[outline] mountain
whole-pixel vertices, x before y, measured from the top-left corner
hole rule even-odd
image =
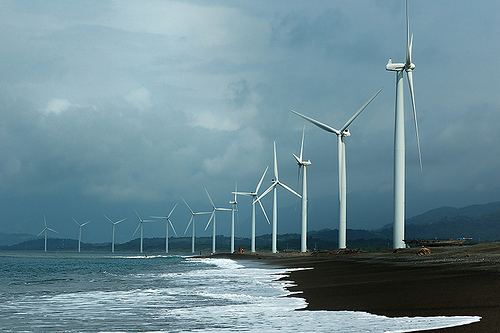
[[[406,220],[406,239],[455,239],[463,237],[470,237],[477,241],[491,241],[500,240],[500,202],[492,202],[486,204],[476,205],[472,205],[460,208],[448,207],[443,207],[431,210]],[[392,225],[387,225],[382,228],[375,231],[390,238],[392,234]]]
[[[36,236],[30,234],[20,233],[1,233],[0,231],[0,246],[7,246],[12,245],[36,238]]]

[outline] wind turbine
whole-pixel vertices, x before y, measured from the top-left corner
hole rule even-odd
[[[232,211],[232,209],[226,208],[216,207],[207,189],[205,188],[204,188],[207,195],[211,204],[213,209],[212,210],[210,218],[205,228],[206,231],[207,229],[211,222],[212,222],[212,253],[215,254],[216,252],[216,212],[219,211]]]
[[[149,222],[153,222],[153,220],[145,220],[141,218],[137,211],[134,211],[139,221],[138,225],[133,234],[134,235],[136,234],[139,229],[140,229],[140,253],[143,253],[143,223]]]
[[[261,186],[268,169],[267,166],[256,187],[255,191],[251,192],[232,192],[238,195],[247,196],[252,197],[252,205],[251,240],[251,252],[254,253],[256,252],[255,242],[256,234],[256,213],[255,206],[256,200],[258,196],[258,192]],[[268,224],[270,224],[270,222],[261,201],[258,201],[259,204],[266,219]]]
[[[53,229],[49,228],[47,225],[45,215],[44,217],[44,227],[41,232],[37,235],[37,237],[42,236],[40,235],[44,234],[44,252],[47,252],[47,231],[50,231],[56,233],[58,232]]]
[[[177,203],[175,203],[169,214],[166,216],[151,216],[151,218],[156,219],[164,219],[165,221],[166,234],[165,239],[165,252],[168,253],[169,251],[169,227],[171,227],[176,237],[177,237],[177,234],[170,218],[177,205]]]
[[[396,88],[395,111],[394,153],[394,215],[393,238],[393,249],[405,248],[404,238],[405,218],[405,135],[404,112],[403,73],[406,71],[411,101],[413,117],[420,168],[422,173],[422,164],[419,135],[412,74],[415,66],[412,60],[412,45],[413,37],[410,33],[408,7],[408,0],[406,0],[406,61],[403,63],[393,63],[391,58],[387,63],[386,70],[396,72]]]
[[[345,145],[345,138],[351,135],[348,128],[351,124],[382,90],[380,88],[361,108],[357,110],[349,120],[338,130],[330,126],[304,115],[294,111],[290,111],[293,113],[312,123],[322,129],[328,132],[333,133],[337,136],[338,152],[339,202],[339,248],[342,249],[346,248],[346,168]]]
[[[296,192],[291,188],[287,185],[280,181],[278,175],[278,165],[276,151],[276,144],[277,143],[273,142],[274,164],[274,178],[271,185],[256,199],[253,201],[259,201],[265,196],[273,190],[273,209],[272,232],[272,253],[277,253],[277,207],[277,187],[280,186],[287,190],[301,199],[301,195]]]
[[[111,249],[113,254],[115,251],[115,226],[120,223],[125,221],[126,219],[126,218],[116,221],[111,220],[108,216],[104,215],[107,220],[112,224],[112,247]]]
[[[89,221],[88,221],[84,223],[80,223],[74,218],[72,218],[75,223],[79,226],[79,230],[78,247],[78,252],[81,252],[81,244],[82,228],[89,223],[91,222]]]
[[[229,203],[231,206],[231,241],[230,252],[233,253],[235,252],[235,248],[234,244],[235,238],[235,213],[237,210],[237,204],[238,206],[237,197],[237,184],[235,184],[235,190],[236,191],[232,192],[233,196],[233,200],[230,200]]]
[[[301,252],[307,252],[307,206],[308,202],[307,191],[307,167],[312,164],[310,160],[304,160],[303,157],[304,137],[305,131],[305,127],[304,125],[302,136],[300,151],[299,156],[292,154],[298,165],[299,171],[299,176],[301,168],[303,168],[302,197],[302,206],[301,241]]]
[[[189,222],[185,230],[184,234],[186,234],[186,233],[189,228],[191,224],[192,226],[192,252],[194,255],[195,251],[195,217],[199,215],[208,215],[212,213],[210,212],[194,212],[185,200],[186,199],[182,198],[183,201],[189,210],[191,214],[191,217]]]

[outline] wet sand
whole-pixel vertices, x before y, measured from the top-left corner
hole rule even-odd
[[[408,249],[395,253],[390,252],[341,254],[336,252],[326,253],[282,253],[278,254],[264,253],[252,255],[226,255],[234,259],[249,259],[287,268],[312,267],[312,270],[292,271],[289,278],[298,285],[289,289],[295,292],[300,292],[309,304],[308,310],[341,310],[362,311],[391,317],[414,316],[452,316],[461,315],[482,317],[480,322],[453,328],[426,331],[434,332],[500,332],[500,243],[448,248],[433,248],[431,255],[417,256],[416,249]]]

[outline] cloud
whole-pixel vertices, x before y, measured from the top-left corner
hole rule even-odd
[[[69,100],[60,98],[53,98],[48,102],[46,106],[42,111],[45,114],[53,114],[58,115],[64,112],[65,112],[71,108],[77,106],[77,105],[72,104]]]
[[[151,108],[153,104],[152,105],[151,95],[150,91],[144,87],[142,87],[128,92],[124,97],[125,101],[135,108],[139,110],[146,110]]]
[[[192,115],[191,126],[195,127],[199,127],[211,130],[230,131],[235,131],[240,128],[240,124],[235,120],[230,118],[229,114],[221,112],[204,111]]]

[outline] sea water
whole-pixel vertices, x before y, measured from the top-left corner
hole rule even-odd
[[[0,319],[1,331],[70,332],[151,332],[157,331],[178,332],[268,332],[289,331],[312,332],[404,332],[459,325],[479,321],[479,317],[436,317],[390,318],[362,312],[342,311],[295,311],[308,305],[300,294],[292,295],[285,288],[292,283],[280,278],[287,277],[287,269],[275,268],[256,263],[241,264],[230,259],[199,259],[176,256],[119,256],[88,255],[78,256],[65,254],[29,255],[0,255]]]

